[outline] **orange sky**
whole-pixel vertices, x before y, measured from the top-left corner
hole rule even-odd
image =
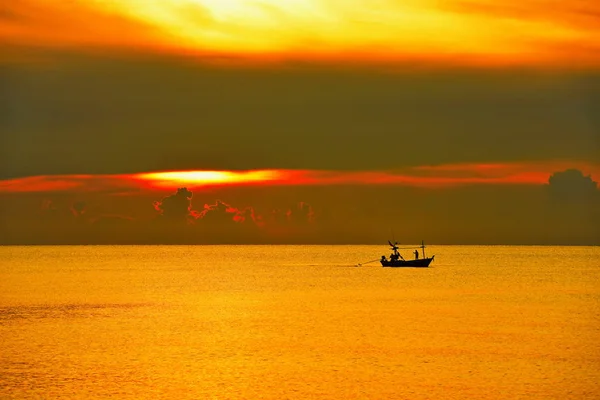
[[[294,243],[370,243],[381,240],[381,227],[407,226],[413,236],[443,243],[597,243],[598,224],[598,90],[600,59],[600,1],[582,0],[214,0],[5,0],[0,7],[0,64],[7,76],[8,118],[3,119],[0,152],[0,225],[0,243],[199,243],[208,238],[216,243],[229,243],[239,227],[239,243],[279,243],[280,228],[291,229]],[[265,222],[271,215],[274,229],[271,236],[252,237],[255,226],[242,221]],[[189,217],[197,220],[192,237],[186,237]],[[179,221],[167,230],[152,224]],[[122,231],[115,227],[131,223]]]
[[[545,185],[552,173],[576,167],[595,181],[600,180],[600,165],[594,165],[578,162],[545,162],[539,163],[455,164],[413,167],[393,172],[369,171],[272,170],[236,171],[171,171],[135,174],[109,175],[63,175],[27,177],[0,181],[0,193],[45,192],[58,192],[76,190],[84,192],[109,192],[120,194],[136,193],[140,190],[162,190],[171,191],[184,186],[193,189],[205,187],[260,185],[342,185],[346,184],[371,185],[396,185],[435,188],[477,184],[482,185]]]
[[[261,0],[171,0],[167,1],[127,0],[21,0],[5,3],[0,18],[0,41],[10,44],[56,47],[77,47],[86,49],[135,47],[150,50],[198,54],[224,54],[255,59],[267,58],[328,60],[349,59],[360,61],[444,60],[443,64],[454,63],[503,65],[518,64],[571,67],[600,66],[600,3],[590,0],[573,0],[566,2],[543,0],[402,0]]]

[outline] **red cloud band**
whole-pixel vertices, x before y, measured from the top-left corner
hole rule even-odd
[[[88,192],[107,192],[115,194],[129,194],[137,192],[171,190],[181,187],[196,188],[221,186],[308,185],[395,185],[430,187],[442,187],[478,184],[537,185],[546,184],[552,173],[569,168],[576,168],[598,180],[600,176],[600,165],[566,162],[547,162],[541,163],[455,164],[410,167],[399,171],[334,171],[312,170],[263,170],[241,171],[177,171],[114,175],[60,175],[27,177],[0,181],[0,193],[81,191]]]

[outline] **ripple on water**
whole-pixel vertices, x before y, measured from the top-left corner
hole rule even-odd
[[[32,305],[4,306],[0,307],[0,324],[7,324],[14,320],[24,320],[55,319],[76,318],[105,317],[109,317],[119,310],[127,310],[151,306],[149,303],[117,303],[87,304],[69,303],[67,304],[41,305]]]

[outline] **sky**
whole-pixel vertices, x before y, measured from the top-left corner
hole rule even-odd
[[[404,243],[475,244],[537,244],[600,245],[600,30],[600,6],[596,1],[502,0],[368,0],[170,0],[20,0],[0,5],[0,244],[193,243],[385,243],[392,237]]]

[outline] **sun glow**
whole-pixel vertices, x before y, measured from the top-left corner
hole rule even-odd
[[[554,172],[576,168],[596,182],[600,180],[600,165],[577,162],[558,162],[553,161],[536,163],[459,164],[448,164],[433,166],[415,166],[396,171],[344,171],[310,170],[283,170],[209,171],[196,170],[186,171],[171,171],[117,175],[72,175],[38,176],[0,180],[0,193],[35,192],[56,192],[77,190],[83,192],[109,192],[115,194],[139,193],[146,190],[169,191],[182,187],[190,189],[230,186],[307,186],[350,185],[394,185],[433,188],[455,187],[467,185],[546,185]]]
[[[302,0],[264,0],[259,2],[255,1],[241,0],[189,0],[189,3],[196,4],[207,9],[212,16],[217,20],[221,21],[234,20],[243,23],[247,23],[258,22],[263,23],[268,22],[273,11],[279,9],[287,12],[292,11],[296,15],[315,16],[319,10],[318,1]]]
[[[600,30],[600,6],[586,0],[558,3],[548,0],[523,1],[459,0],[358,0],[354,1],[320,0],[81,0],[66,2],[52,2],[45,0],[7,2],[7,15],[22,15],[23,19],[0,19],[0,39],[14,43],[53,46],[75,45],[84,48],[101,46],[147,48],[190,55],[209,56],[202,59],[252,61],[298,59],[316,61],[349,60],[366,63],[414,60],[431,61],[445,65],[457,63],[484,65],[530,64],[551,66],[600,65]]]
[[[253,171],[176,171],[162,172],[146,173],[135,175],[133,178],[148,182],[151,186],[162,187],[171,187],[175,184],[185,186],[226,185],[235,184],[239,185],[274,181],[282,178],[282,173],[274,170],[255,170]]]

